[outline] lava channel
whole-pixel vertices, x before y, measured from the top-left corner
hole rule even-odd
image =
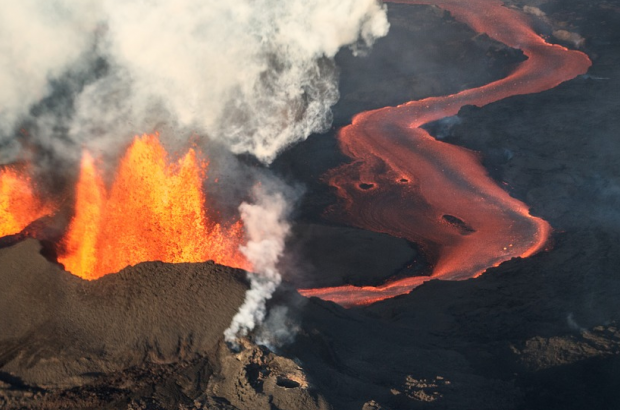
[[[390,2],[412,4],[434,4],[448,11],[458,20],[508,46],[521,49],[528,58],[507,77],[480,87],[441,97],[435,97],[362,113],[356,116],[351,124],[340,131],[338,138],[342,151],[354,160],[328,173],[330,184],[336,188],[340,203],[333,216],[344,222],[365,229],[407,239],[421,245],[435,262],[430,276],[410,277],[392,281],[380,286],[344,286],[298,290],[302,295],[332,301],[345,306],[365,305],[404,294],[430,279],[462,280],[478,276],[489,268],[516,257],[528,257],[544,248],[551,230],[547,222],[530,214],[527,205],[512,197],[489,177],[475,152],[436,140],[420,127],[424,124],[457,114],[461,107],[468,105],[482,106],[511,96],[543,92],[586,72],[592,63],[584,53],[548,43],[531,28],[528,17],[496,0],[399,0]]]

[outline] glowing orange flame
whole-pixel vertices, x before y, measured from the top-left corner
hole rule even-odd
[[[32,182],[29,176],[15,167],[8,167],[0,172],[0,237],[19,233],[32,222],[42,217],[51,213],[51,207],[41,201],[35,196]]]
[[[217,263],[247,269],[251,267],[238,249],[243,240],[243,227],[240,221],[225,227],[208,219],[204,211],[207,202],[202,188],[208,166],[207,162],[199,160],[195,149],[190,149],[186,155],[176,162],[169,162],[166,151],[153,134],[136,138],[121,161],[110,189],[107,189],[92,157],[87,152],[83,156],[80,175],[76,191],[75,213],[63,242],[64,250],[58,260],[72,273],[86,279],[95,279],[139,262],[156,260],[173,263],[213,260]]]

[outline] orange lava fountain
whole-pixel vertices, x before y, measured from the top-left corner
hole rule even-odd
[[[481,87],[442,97],[436,97],[362,113],[355,117],[352,124],[342,129],[339,135],[341,150],[355,161],[334,170],[329,175],[331,185],[337,188],[343,210],[334,215],[339,219],[362,228],[408,239],[421,245],[436,261],[431,276],[400,279],[377,287],[345,286],[299,290],[303,296],[314,296],[346,306],[364,305],[407,293],[429,279],[462,280],[478,276],[487,269],[515,257],[527,257],[541,250],[547,241],[551,228],[546,221],[530,215],[527,205],[511,197],[490,178],[474,152],[436,140],[420,126],[456,114],[463,105],[481,106],[512,96],[545,91],[586,72],[592,63],[585,54],[547,43],[531,29],[527,17],[495,0],[396,0],[397,3],[420,4],[435,4],[449,11],[459,21],[511,47],[522,49],[528,59],[507,77]]]
[[[92,157],[87,152],[83,155],[80,175],[76,190],[75,214],[63,241],[63,249],[58,259],[67,270],[80,277],[91,280],[144,261],[161,261],[171,263],[213,261],[221,264],[246,269],[251,267],[239,250],[244,234],[242,223],[238,221],[227,227],[209,220],[205,212],[207,201],[203,189],[208,163],[199,159],[195,150],[191,149],[178,162],[169,162],[166,151],[153,134],[136,138],[122,159],[110,188],[107,189]]]
[[[0,171],[0,237],[19,233],[31,223],[38,219],[51,213],[53,208],[42,202],[35,194],[34,186],[28,174],[16,167],[7,167]]]

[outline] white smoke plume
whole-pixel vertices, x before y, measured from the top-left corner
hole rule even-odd
[[[388,25],[384,6],[373,0],[239,0],[232,2],[201,0],[26,0],[0,3],[0,85],[4,87],[0,100],[0,133],[6,136],[28,112],[29,107],[49,94],[48,81],[81,64],[80,57],[94,52],[110,65],[107,73],[78,92],[71,117],[65,124],[70,141],[102,147],[110,140],[124,139],[155,129],[163,123],[176,130],[205,135],[228,146],[233,153],[249,153],[266,163],[271,162],[283,148],[329,126],[331,120],[330,107],[338,99],[336,71],[332,59],[342,46],[371,45],[375,39],[387,33]],[[39,138],[52,138],[50,118],[44,118]]]
[[[270,309],[267,317],[258,330],[255,339],[256,343],[267,347],[272,351],[277,351],[279,347],[293,342],[300,329],[299,325],[291,318],[288,307],[279,305],[271,308]]]
[[[288,221],[290,209],[290,201],[285,195],[272,187],[268,188],[263,184],[257,184],[253,190],[255,203],[242,203],[239,208],[246,232],[247,244],[240,249],[253,266],[254,273],[249,275],[251,286],[247,292],[244,302],[234,317],[230,326],[225,332],[225,339],[229,342],[234,342],[238,336],[244,336],[258,324],[262,322],[266,313],[265,303],[272,295],[281,281],[281,276],[277,268],[277,264],[284,250],[286,238],[290,228]]]
[[[91,1],[36,0],[0,1],[0,90],[0,147],[5,151],[18,149],[17,143],[12,137],[16,127],[28,116],[31,106],[47,96],[50,91],[50,79],[56,78],[75,65],[79,64],[84,52],[93,45],[94,39],[93,34],[98,10]]]

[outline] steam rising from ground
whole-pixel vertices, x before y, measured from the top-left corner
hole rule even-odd
[[[231,2],[208,0],[29,0],[17,2],[4,2],[0,5],[1,95],[0,131],[5,138],[27,116],[29,107],[50,93],[48,81],[96,56],[104,58],[109,65],[106,73],[78,90],[70,115],[63,120],[70,142],[93,143],[100,148],[107,142],[150,131],[164,123],[175,129],[196,132],[223,143],[235,153],[251,153],[267,164],[285,147],[329,126],[331,120],[330,107],[338,98],[335,68],[331,59],[343,45],[368,46],[377,38],[386,34],[388,25],[384,8],[374,0],[242,0]],[[51,118],[44,118],[46,126],[54,123]],[[42,135],[49,127],[41,127]]]
[[[376,0],[238,0],[231,2],[212,0],[24,0],[0,2],[0,141],[0,163],[12,161],[20,145],[17,129],[28,123],[30,143],[57,159],[78,158],[84,146],[92,151],[112,156],[127,144],[134,135],[159,131],[164,139],[172,135],[184,144],[191,135],[200,135],[235,154],[250,153],[267,165],[287,146],[329,126],[331,122],[330,107],[338,100],[337,73],[333,58],[341,47],[350,46],[355,50],[371,46],[375,39],[387,34],[388,25],[385,7]],[[286,221],[290,209],[285,187],[273,188],[264,184],[254,189],[255,203],[242,203],[239,209],[247,230],[248,242],[243,251],[256,269],[245,303],[225,334],[228,341],[246,333],[265,317],[265,302],[281,281],[276,264],[283,251],[289,227]]]
[[[273,351],[277,351],[278,348],[294,341],[295,337],[301,328],[296,321],[291,318],[288,307],[279,305],[270,308],[269,313],[266,319],[262,324],[256,335],[256,343],[267,347]]]
[[[226,341],[233,342],[237,336],[244,336],[258,324],[262,322],[266,313],[265,303],[272,295],[281,281],[281,276],[277,268],[277,264],[285,248],[285,240],[289,232],[290,227],[288,221],[291,199],[295,195],[292,190],[286,193],[289,197],[287,199],[279,186],[271,182],[256,185],[253,190],[255,203],[242,203],[239,209],[246,230],[247,244],[241,247],[242,252],[254,267],[254,274],[249,275],[251,287],[246,294],[246,299],[233,319],[231,325],[225,332]]]

